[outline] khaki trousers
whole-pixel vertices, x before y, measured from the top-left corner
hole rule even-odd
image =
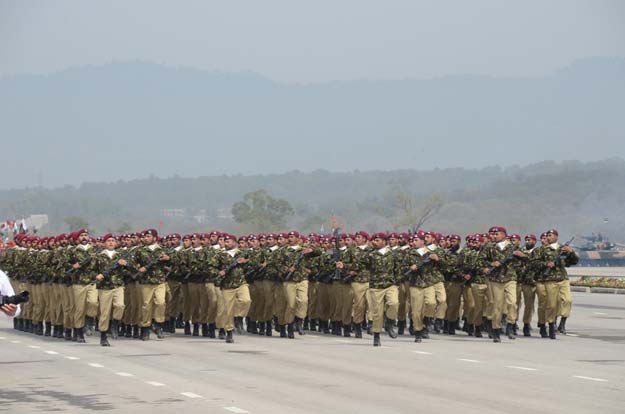
[[[63,325],[63,285],[56,283],[50,285],[51,297],[51,321],[53,325]]]
[[[158,284],[139,284],[142,299],[141,314],[141,327],[150,327],[153,319],[157,323],[163,323],[165,319],[166,291],[166,283],[162,283]]]
[[[32,319],[33,323],[38,323],[44,321],[47,305],[47,298],[44,293],[43,284],[41,283],[35,283],[31,284],[33,296],[33,308]]]
[[[187,292],[188,294],[187,299],[189,303],[190,319],[191,323],[206,323],[201,320],[201,314],[206,315],[207,311],[208,303],[206,295],[206,289],[204,283],[191,282],[187,284]]]
[[[385,313],[388,319],[393,320],[397,319],[397,313],[399,304],[398,297],[398,287],[394,285],[387,288],[381,289],[375,289],[371,288],[368,290],[367,299],[369,308],[370,316],[373,322],[372,329],[373,333],[381,333],[383,326]]]
[[[546,294],[546,304],[545,315],[547,323],[555,323],[558,315],[565,317],[569,317],[570,315],[572,301],[571,299],[570,286],[567,279],[563,281],[557,282],[549,281],[545,282]]]
[[[285,311],[286,307],[286,300],[284,292],[283,283],[279,284],[274,284],[273,294],[274,294],[273,314],[278,317],[278,324],[282,325],[286,324],[284,317],[287,315]]]
[[[83,328],[85,324],[85,315],[94,318],[97,316],[98,308],[98,296],[96,286],[92,284],[87,285],[72,285],[74,300],[74,317],[73,315],[74,328],[79,329]]]
[[[330,310],[330,296],[329,289],[330,285],[323,283],[319,283],[317,289],[317,312],[318,316],[321,321],[328,321],[331,315]]]
[[[27,302],[23,304],[22,309],[21,315],[22,319],[30,320],[33,318],[34,300],[34,296],[33,285],[28,282],[22,282],[20,285],[20,289],[16,292],[18,293],[27,289],[33,297]]]
[[[470,316],[472,315],[475,304],[472,287],[468,286],[464,287],[462,296],[463,302],[463,317],[469,320]]]
[[[468,318],[469,323],[478,326],[482,326],[482,318],[487,307],[489,302],[488,295],[488,284],[481,284],[473,283],[471,286],[471,290],[474,303],[474,306],[472,311]]]
[[[255,282],[248,285],[248,289],[250,294],[251,304],[249,309],[248,316],[251,321],[257,321],[259,312],[258,310],[261,305],[262,298],[258,297],[260,296],[259,291],[260,283]]]
[[[316,319],[319,317],[317,311],[317,291],[319,283],[317,282],[309,282],[308,295],[308,312],[307,317],[312,320],[312,319]]]
[[[433,286],[435,291],[436,303],[435,311],[433,316],[437,319],[445,319],[447,308],[447,301],[445,287],[443,282],[438,282]],[[432,316],[431,314],[426,316]]]
[[[259,311],[259,315],[260,321],[267,322],[271,321],[273,314],[272,315],[273,301],[273,295],[274,283],[269,280],[264,280],[255,283],[260,283],[259,289],[263,298],[263,306]]]
[[[186,322],[190,322],[192,318],[193,311],[191,305],[191,295],[189,291],[189,283],[183,283],[181,286],[181,293],[183,302],[182,306],[183,320]]]
[[[542,325],[546,323],[547,292],[545,282],[537,282],[536,285],[537,310],[538,325]]]
[[[328,311],[330,320],[337,321],[339,317],[337,310],[338,306],[337,300],[338,294],[337,283],[333,283],[328,285]]]
[[[73,328],[74,324],[74,311],[75,303],[74,299],[73,286],[60,285],[61,289],[62,300],[63,318],[63,325],[65,329],[69,329]]]
[[[336,319],[333,320],[342,322],[344,326],[346,325],[350,325],[352,321],[353,295],[351,284],[347,284],[340,282],[336,282],[335,293],[336,306],[335,315]]]
[[[355,324],[359,324],[363,322],[366,314],[366,300],[367,292],[369,288],[369,282],[352,282],[351,286],[353,294],[353,308],[352,306],[353,321]]]
[[[435,307],[436,303],[435,291],[433,286],[422,288],[411,286],[410,289],[410,297],[411,317],[413,324],[413,328],[415,332],[421,331],[425,328],[423,322],[426,308],[431,308]]]
[[[398,321],[405,321],[407,313],[407,298],[410,286],[405,283],[401,283],[398,287],[398,299],[399,303],[398,310]]]
[[[308,280],[298,282],[294,282],[288,281],[283,283],[282,286],[284,291],[285,303],[285,314],[283,319],[286,325],[293,322],[295,317],[301,318],[301,319],[305,318],[308,310]]]
[[[182,301],[182,295],[181,282],[175,281],[168,281],[169,291],[170,291],[171,299],[167,304],[166,311],[166,319],[175,319],[181,311]]]
[[[220,295],[218,286],[217,288],[214,283],[210,282],[203,285],[205,291],[203,295],[206,299],[201,318],[202,323],[215,323],[217,318],[218,308],[218,296]]]
[[[449,282],[445,285],[446,289],[447,305],[447,309],[445,319],[450,322],[456,322],[459,318],[461,301],[462,299],[462,294],[464,287],[464,282]]]
[[[132,315],[134,310],[135,304],[132,298],[134,294],[136,283],[132,282],[125,285],[124,296],[125,310],[123,318],[123,323],[127,325],[133,325]]]
[[[53,288],[53,284],[43,283],[41,284],[42,294],[46,305],[44,309],[44,321],[51,322],[53,318],[54,314],[54,306],[56,305]]]
[[[488,287],[489,295],[492,299],[493,305],[493,311],[491,318],[493,329],[501,329],[501,320],[502,316],[506,311],[506,319],[507,323],[513,324],[517,318],[516,293],[516,281],[511,281],[502,283],[500,282],[488,281]]]
[[[111,316],[113,320],[121,320],[124,314],[124,287],[119,287],[112,289],[98,289],[99,309],[99,315],[98,328],[100,332],[107,332],[109,331]]]
[[[222,296],[224,312],[222,314],[222,319],[221,324],[226,332],[234,330],[234,321],[235,311],[237,308],[243,317],[244,317],[249,309],[251,302],[248,285],[245,284],[237,288],[231,289],[221,289],[221,296]]]
[[[523,316],[523,324],[531,324],[533,316],[535,303],[536,293],[536,288],[537,287],[523,284],[517,284],[517,320],[519,315],[518,315],[522,301],[524,309]]]

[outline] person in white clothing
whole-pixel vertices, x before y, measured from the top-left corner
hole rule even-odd
[[[15,293],[6,274],[0,270],[0,296],[13,296]],[[21,310],[20,305],[8,304],[0,307],[0,311],[6,315],[10,318],[15,318],[13,317],[19,316]]]

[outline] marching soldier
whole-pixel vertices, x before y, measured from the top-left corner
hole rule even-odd
[[[77,245],[71,252],[69,261],[72,265],[73,272],[72,277],[72,287],[74,299],[74,312],[73,319],[74,327],[73,340],[79,343],[85,343],[84,333],[84,327],[87,327],[86,335],[92,335],[97,314],[98,308],[98,297],[96,288],[93,282],[95,278],[95,274],[89,264],[97,252],[90,241],[89,233],[84,229],[75,232],[75,238]]]

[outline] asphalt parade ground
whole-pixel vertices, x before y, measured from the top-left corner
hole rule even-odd
[[[417,412],[506,413],[625,413],[625,295],[574,293],[572,315],[567,326],[570,335],[553,340],[540,338],[534,321],[533,337],[510,341],[502,336],[502,344],[495,344],[486,338],[471,338],[461,331],[456,336],[436,335],[418,345],[407,335],[394,340],[382,335],[382,348],[374,348],[369,334],[362,339],[346,338],[313,333],[291,340],[250,335],[236,336],[234,345],[213,339],[186,337],[181,334],[147,342],[120,338],[108,348],[99,346],[99,336],[88,337],[86,345],[14,331],[10,322],[0,314],[0,412],[15,413],[57,412],[79,413],[100,412],[165,413],[413,413]]]

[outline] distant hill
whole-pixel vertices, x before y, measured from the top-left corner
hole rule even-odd
[[[0,135],[2,139],[2,170],[0,188],[16,188],[35,185],[56,186],[143,177],[208,176],[239,173],[249,175],[324,169],[332,171],[418,169],[526,164],[545,159],[587,161],[625,155],[625,59],[587,59],[542,78],[496,78],[470,75],[421,80],[369,80],[300,85],[279,84],[252,73],[219,73],[141,63],[114,63],[104,66],[75,68],[45,76],[17,76],[0,78]]]
[[[96,232],[117,231],[125,222],[134,230],[163,224],[162,231],[206,231],[217,228],[238,233],[247,230],[230,219],[230,207],[246,193],[264,188],[273,196],[287,199],[293,206],[296,213],[288,225],[303,231],[318,231],[322,223],[328,231],[330,215],[334,212],[339,223],[347,230],[391,230],[403,213],[395,201],[398,193],[411,196],[419,209],[433,194],[443,199],[443,207],[425,226],[439,231],[464,233],[482,231],[492,224],[502,224],[517,232],[538,232],[553,227],[560,229],[563,235],[601,232],[617,240],[625,241],[625,161],[619,157],[596,162],[567,161],[559,163],[548,161],[521,167],[470,169],[401,170],[387,171],[374,170],[333,173],[323,170],[306,173],[295,171],[282,174],[244,176],[210,176],[194,178],[152,178],[112,183],[90,183],[53,189],[0,190],[0,220],[36,214],[48,214],[49,223],[41,233],[54,233],[68,230],[63,219],[72,216],[83,217]]]

